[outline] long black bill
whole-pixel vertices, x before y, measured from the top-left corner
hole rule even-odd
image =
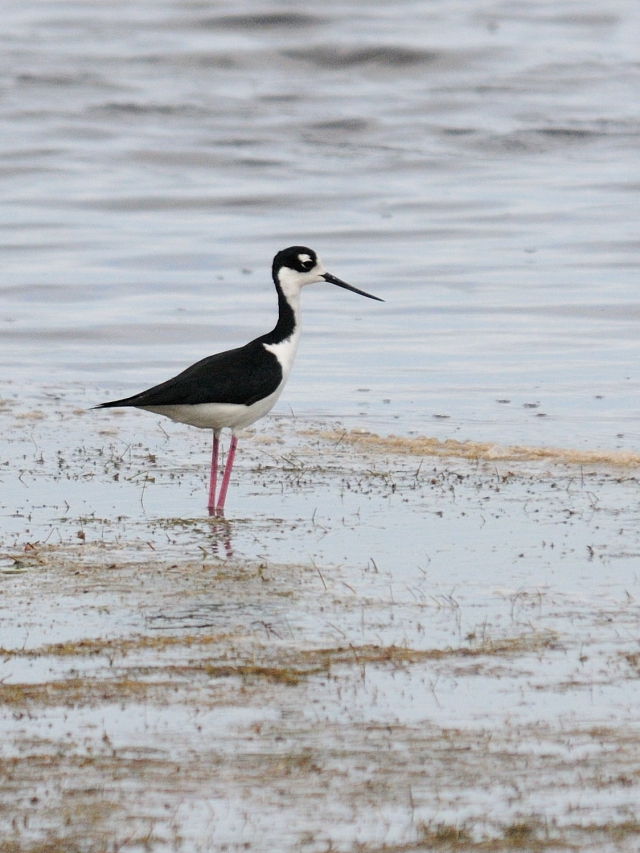
[[[356,288],[348,284],[329,273],[325,273],[321,275],[323,279],[328,282],[368,298],[383,302],[386,301]]]

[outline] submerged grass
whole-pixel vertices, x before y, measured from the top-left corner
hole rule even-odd
[[[0,704],[17,707],[21,706],[42,705],[55,706],[59,705],[74,706],[99,702],[118,702],[150,699],[153,690],[157,696],[176,686],[169,683],[151,683],[131,678],[87,678],[78,677],[42,683],[24,684],[0,684]]]
[[[531,632],[523,635],[493,640],[485,638],[480,644],[440,649],[413,649],[405,646],[353,645],[322,648],[280,650],[280,654],[310,664],[314,670],[329,669],[332,665],[355,663],[379,663],[408,664],[454,657],[477,657],[489,655],[501,655],[524,654],[545,648],[552,648],[558,643],[554,632]],[[6,660],[13,658],[74,657],[87,657],[103,655],[111,659],[117,654],[123,656],[136,652],[170,650],[175,648],[194,649],[208,649],[212,646],[220,646],[225,655],[229,654],[236,636],[228,633],[210,635],[204,634],[139,636],[127,638],[97,639],[85,639],[31,648],[9,649],[0,647],[0,657]]]
[[[114,654],[125,656],[129,653],[150,650],[160,651],[177,647],[188,649],[194,646],[203,647],[228,644],[232,639],[232,635],[225,633],[211,635],[182,635],[160,634],[151,636],[143,635],[127,638],[118,637],[109,639],[90,638],[51,644],[34,648],[8,649],[0,647],[0,657],[7,659],[18,657],[33,658],[52,657],[81,657],[105,655],[112,658]]]
[[[609,850],[612,843],[635,843],[640,835],[640,829],[632,822],[606,824],[587,826],[572,825],[539,831],[540,821],[536,819],[531,823],[518,823],[505,827],[495,836],[476,840],[466,829],[440,823],[430,827],[419,827],[417,841],[397,845],[357,843],[350,848],[353,853],[425,853],[429,851],[481,853],[543,853],[547,851],[598,851],[603,844]],[[161,849],[178,851],[184,849],[182,839],[177,835],[172,839],[152,826],[148,829],[126,833],[105,832],[97,827],[93,837],[87,837],[86,832],[71,829],[66,833],[52,833],[46,840],[34,841],[26,838],[0,839],[0,853],[110,853],[114,851],[147,850]],[[305,839],[306,844],[323,845],[322,837],[314,838],[308,835]],[[327,850],[339,849],[325,844],[321,848]],[[226,845],[207,849],[231,849]],[[243,849],[251,849],[251,845],[246,844]]]
[[[572,824],[561,826],[556,824],[548,825],[538,816],[533,816],[528,820],[523,820],[497,828],[494,835],[478,838],[467,828],[444,823],[422,824],[418,826],[418,839],[410,844],[371,846],[364,844],[356,846],[357,853],[426,853],[431,850],[444,851],[467,851],[471,853],[517,853],[522,850],[532,853],[554,850],[580,851],[591,850],[598,851],[604,844],[608,850],[611,843],[636,842],[640,837],[640,825],[635,821],[628,821],[586,825]]]
[[[637,468],[640,464],[640,453],[624,450],[584,450],[565,448],[501,445],[494,443],[469,441],[461,442],[454,439],[441,440],[424,436],[412,438],[392,435],[385,437],[372,433],[365,433],[361,430],[341,431],[319,433],[322,438],[335,444],[344,443],[360,446],[364,449],[398,454],[447,458],[457,458],[473,460],[529,462],[546,460],[562,464],[623,466]]]
[[[196,688],[198,701],[202,700],[202,680],[236,678],[249,682],[263,680],[292,688],[312,676],[331,674],[333,670],[355,667],[362,672],[365,666],[388,666],[400,668],[449,659],[520,655],[555,647],[556,639],[552,634],[529,634],[471,647],[436,649],[414,649],[401,646],[355,645],[313,649],[299,649],[279,646],[275,657],[272,647],[251,647],[249,660],[228,660],[239,655],[234,649],[231,634],[206,636],[147,636],[107,641],[90,640],[53,644],[34,649],[0,650],[0,654],[5,661],[14,658],[88,658],[105,657],[109,663],[109,669],[38,683],[0,683],[0,706],[74,706],[139,700],[161,704],[189,701],[189,687]],[[169,661],[140,659],[124,667],[113,666],[116,660],[133,654],[165,651],[174,653]],[[175,656],[198,651],[206,656],[187,661],[176,661]],[[209,653],[212,645],[221,646],[222,659],[211,659]],[[175,694],[177,687],[182,691],[180,700]],[[255,660],[261,651],[263,660]]]

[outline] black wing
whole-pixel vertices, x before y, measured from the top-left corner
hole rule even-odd
[[[126,406],[139,407],[173,405],[194,405],[206,403],[228,403],[248,406],[274,392],[282,380],[282,369],[276,356],[264,348],[262,342],[258,339],[242,347],[209,356],[194,364],[173,378],[131,397],[104,403],[95,408]]]

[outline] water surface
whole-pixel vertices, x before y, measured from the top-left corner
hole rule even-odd
[[[82,406],[149,386],[208,353],[241,343],[273,324],[275,305],[268,272],[274,251],[296,242],[313,246],[336,275],[387,299],[381,306],[329,287],[304,292],[306,335],[279,412],[335,416],[383,431],[516,443],[637,448],[637,344],[640,303],[636,287],[639,259],[640,9],[628,0],[564,2],[328,2],[316,10],[305,3],[211,2],[48,2],[7,2],[3,8],[0,125],[0,241],[3,263],[0,293],[0,357],[6,397],[50,382],[83,386]]]

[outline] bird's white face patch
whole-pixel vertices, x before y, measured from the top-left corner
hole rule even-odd
[[[301,272],[285,267],[281,268],[278,275],[280,285],[286,297],[290,300],[295,300],[299,295],[301,289],[305,286],[323,281],[322,276],[326,271],[320,259],[316,257],[316,263],[308,272]],[[298,257],[304,262],[304,258],[308,261],[313,259],[305,253],[301,253]]]
[[[311,256],[305,253],[303,253],[298,255],[299,260],[303,263],[306,263],[311,261],[312,260]]]

